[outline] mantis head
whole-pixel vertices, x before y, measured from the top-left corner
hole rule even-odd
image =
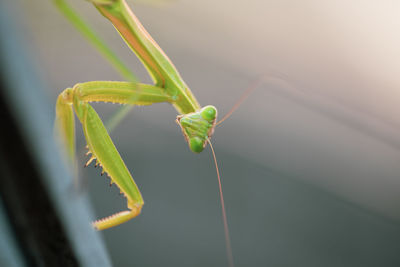
[[[207,142],[214,132],[214,130],[216,123],[217,114],[217,110],[214,106],[208,105],[196,112],[180,115],[178,115],[176,120],[177,124],[181,127],[183,134],[192,152],[196,153],[200,153],[206,146]]]

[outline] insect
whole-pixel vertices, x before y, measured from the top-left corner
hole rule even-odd
[[[154,85],[138,83],[130,72],[94,34],[66,4],[63,0],[54,0],[60,9],[70,20],[113,64],[130,81],[126,82],[108,81],[96,81],[81,83],[66,89],[59,95],[56,105],[56,127],[64,143],[69,159],[75,155],[74,112],[82,125],[90,158],[86,165],[94,161],[103,168],[103,172],[110,177],[111,183],[115,183],[126,198],[128,210],[120,212],[105,218],[96,221],[92,224],[98,231],[119,225],[139,215],[144,202],[142,196],[129,171],[113,143],[103,123],[89,102],[109,102],[133,105],[149,105],[164,102],[170,103],[179,114],[176,118],[176,122],[180,127],[191,151],[195,153],[201,153],[208,143],[212,149],[219,179],[219,173],[215,156],[210,140],[217,123],[217,109],[210,105],[201,107],[189,88],[185,83],[170,60],[145,29],[124,0],[91,0],[99,12],[111,22],[131,49],[141,61],[154,81]],[[220,180],[219,181],[220,191],[229,261],[233,265],[227,224]]]

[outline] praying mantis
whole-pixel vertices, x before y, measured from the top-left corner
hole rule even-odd
[[[110,21],[130,48],[137,56],[143,64],[154,82],[153,85],[140,83],[136,81],[119,82],[115,81],[96,81],[79,83],[70,88],[65,89],[58,97],[56,104],[56,128],[65,146],[68,156],[71,160],[75,154],[75,143],[74,112],[81,123],[87,144],[88,152],[91,156],[86,166],[95,160],[103,168],[103,172],[110,177],[111,183],[115,183],[127,200],[127,210],[93,222],[94,229],[102,230],[119,225],[139,215],[144,203],[142,196],[128,169],[114,145],[103,123],[96,112],[89,103],[94,102],[108,102],[132,105],[148,105],[166,102],[171,104],[179,113],[176,120],[191,151],[199,154],[209,144],[213,153],[218,175],[228,255],[230,265],[233,266],[227,223],[217,162],[210,140],[217,123],[217,109],[211,105],[201,107],[189,88],[183,80],[171,61],[145,29],[124,0],[90,0],[99,12]],[[91,42],[123,73],[129,76],[129,72],[93,34],[62,0],[54,1],[60,9]]]

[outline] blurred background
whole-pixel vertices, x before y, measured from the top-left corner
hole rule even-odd
[[[317,0],[295,1],[271,1],[259,0],[237,1],[142,0],[127,1],[149,32],[169,56],[202,105],[212,104],[218,107],[220,116],[226,114],[249,85],[262,74],[287,81],[291,86],[269,79],[254,92],[230,119],[217,128],[213,141],[220,165],[234,258],[237,266],[400,266],[400,107],[400,49],[400,3],[396,1],[325,1]],[[102,233],[115,266],[227,266],[216,175],[209,149],[197,156],[190,152],[175,121],[176,111],[166,103],[152,106],[135,108],[111,135],[141,190],[146,203],[142,214],[130,222]],[[54,104],[59,92],[75,83],[96,80],[121,80],[120,76],[76,31],[49,1],[35,1],[17,0],[20,22],[38,71],[47,88],[49,106]],[[79,170],[83,193],[89,192],[98,218],[125,208],[125,201],[114,186],[110,189],[108,180],[100,176],[100,170],[92,167]],[[113,28],[87,1],[71,0],[70,2],[144,82],[151,82],[144,69]],[[99,103],[93,105],[103,118],[109,118],[119,106]],[[84,165],[84,141],[80,125],[77,125],[79,164]]]

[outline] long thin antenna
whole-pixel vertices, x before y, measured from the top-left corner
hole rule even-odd
[[[274,82],[284,86],[285,87],[293,88],[293,86],[287,82],[285,77],[279,77],[283,75],[279,73],[274,71],[270,71],[263,74],[262,74],[252,82],[239,99],[227,114],[220,120],[216,123],[216,126],[220,125],[221,123],[231,116],[234,111],[241,105],[252,92],[253,91],[262,84],[268,82],[274,83]]]
[[[224,198],[223,199],[222,185],[218,166],[216,157],[215,152],[211,143],[209,139],[207,137],[207,142],[209,143],[212,153],[216,169],[219,187],[219,192],[221,204],[222,213],[224,228],[225,236],[226,250],[228,262],[230,267],[234,267],[233,257],[230,238],[227,220]]]
[[[217,126],[220,124],[232,115],[232,114],[243,102],[252,92],[254,90],[260,85],[263,81],[264,76],[262,76],[257,79],[247,88],[243,94],[231,109],[223,118],[216,123],[216,127]]]

